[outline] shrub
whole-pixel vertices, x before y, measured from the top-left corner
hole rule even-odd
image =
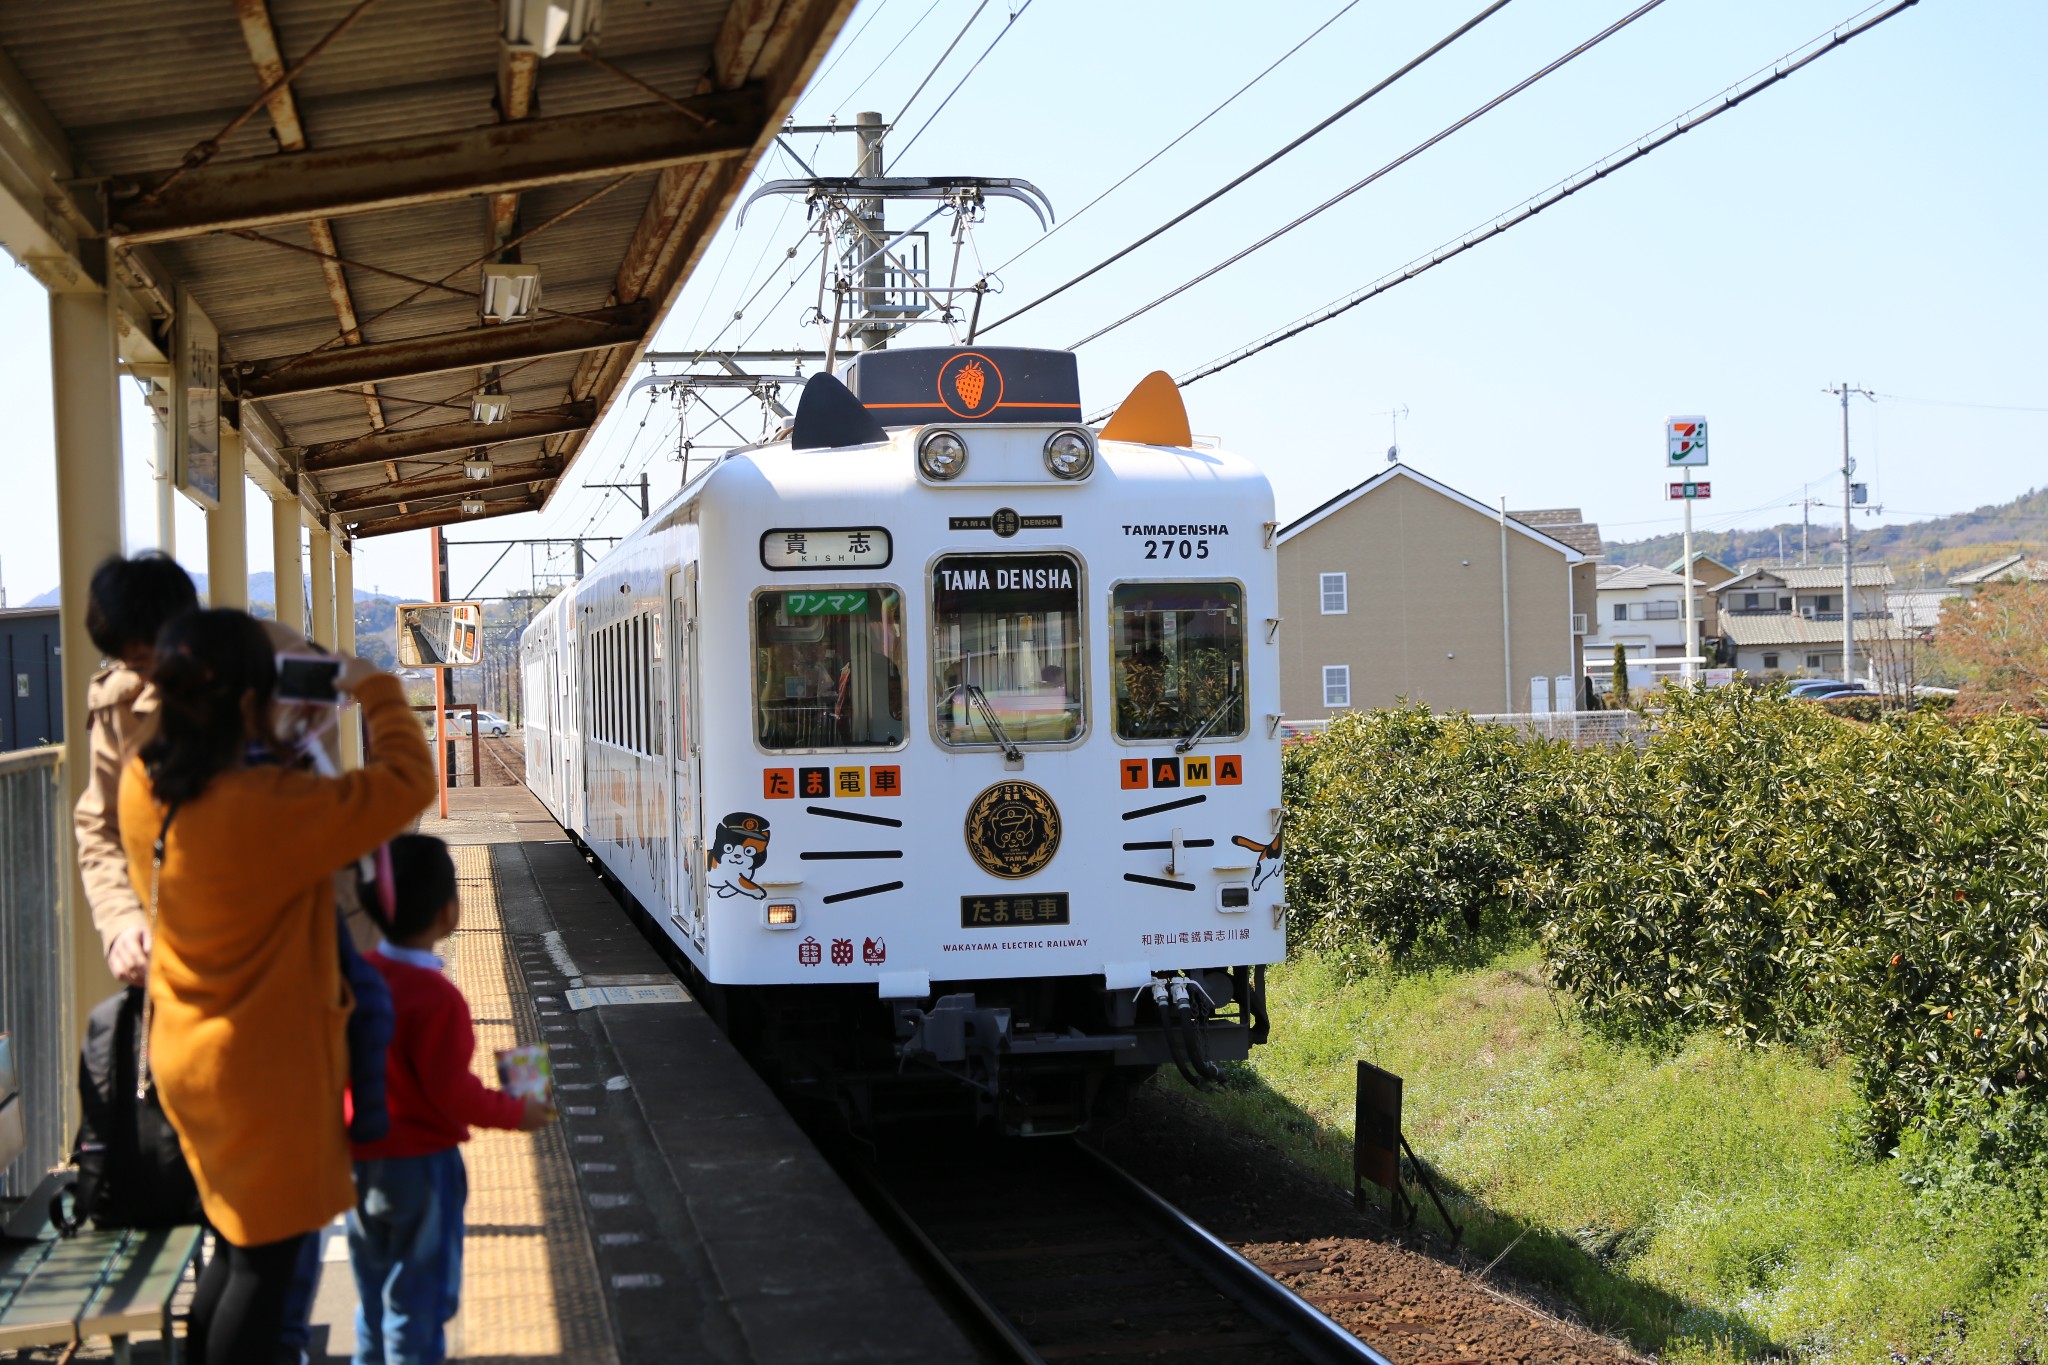
[[[1401,958],[1422,943],[1467,941],[1490,928],[1519,924],[1532,929],[1539,915],[1538,897],[1572,861],[1580,832],[1574,805],[1561,788],[1578,761],[1573,750],[1460,714],[1435,714],[1421,705],[1341,716],[1312,743],[1292,746],[1285,752],[1284,789],[1288,814],[1286,868],[1291,938],[1356,965],[1382,951]]]
[[[2048,879],[2048,740],[2028,722],[2008,718],[1956,728],[1934,711],[1867,728],[1838,726],[1815,707],[1725,688],[1716,693],[1673,691],[1662,729],[1641,754],[1616,754],[1607,782],[1586,785],[1584,846],[1575,873],[1561,882],[1542,936],[1553,976],[1600,1028],[1649,1037],[1712,1028],[1752,1042],[1819,1042],[1849,1053],[1867,1108],[1869,1137],[1888,1147],[1917,1115],[1962,1096],[2040,1096],[2048,1051],[2048,927],[2041,896]]]
[[[1887,709],[1883,698],[1850,696],[1846,697],[1825,697],[1817,699],[1815,704],[1828,713],[1837,717],[1867,723],[1877,722]]]

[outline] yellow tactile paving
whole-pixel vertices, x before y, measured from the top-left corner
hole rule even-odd
[[[558,1126],[534,1134],[480,1130],[466,1150],[469,1188],[461,1311],[450,1332],[451,1357],[466,1360],[562,1361],[598,1365],[617,1360],[606,1323],[597,1270],[586,1239],[570,1157]],[[495,1050],[541,1039],[541,1033],[502,925],[488,846],[453,846],[463,906],[462,928],[441,949],[470,1005],[478,1034],[474,1071],[495,1086]]]

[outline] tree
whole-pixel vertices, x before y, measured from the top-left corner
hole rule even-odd
[[[1630,705],[1626,653],[1624,645],[1619,640],[1614,645],[1612,669],[1612,695],[1616,709],[1627,710]]]
[[[2048,707],[2048,633],[2048,583],[2023,581],[1986,584],[1971,598],[1946,602],[1937,635],[1937,647],[1950,670],[1962,681],[1957,710],[1969,712],[1995,711],[2003,705],[2036,712]]]

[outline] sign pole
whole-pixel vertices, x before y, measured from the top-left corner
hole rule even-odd
[[[1693,559],[1693,499],[1688,497],[1683,500],[1684,512],[1683,553],[1681,567],[1682,589],[1684,601],[1684,631],[1686,656],[1682,664],[1682,678],[1689,683],[1696,679],[1696,665],[1694,661],[1698,654],[1698,641],[1696,632],[1695,603],[1691,574]]]
[[[445,761],[447,754],[445,722],[447,701],[445,668],[435,668],[433,672],[434,761],[437,783],[438,817],[445,822],[448,818],[448,778]],[[430,529],[432,601],[438,603],[445,600],[441,569],[443,558],[441,529],[437,526]]]
[[[1671,417],[1666,421],[1667,468],[1682,468],[1683,483],[1670,485],[1671,496],[1683,498],[1684,507],[1682,560],[1680,566],[1681,587],[1684,600],[1684,656],[1681,662],[1681,679],[1689,685],[1698,678],[1699,645],[1693,579],[1692,505],[1694,497],[1709,496],[1709,484],[1697,481],[1695,470],[1708,464],[1707,423],[1705,417]]]

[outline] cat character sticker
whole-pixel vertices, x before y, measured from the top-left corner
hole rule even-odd
[[[1281,868],[1283,853],[1283,832],[1277,830],[1270,841],[1261,841],[1242,835],[1232,836],[1233,844],[1257,853],[1258,857],[1254,870],[1252,888],[1256,890],[1276,875]]]
[[[752,878],[765,860],[770,838],[770,823],[761,816],[743,812],[727,814],[718,824],[708,856],[707,884],[721,899],[741,896],[762,900],[766,893]]]

